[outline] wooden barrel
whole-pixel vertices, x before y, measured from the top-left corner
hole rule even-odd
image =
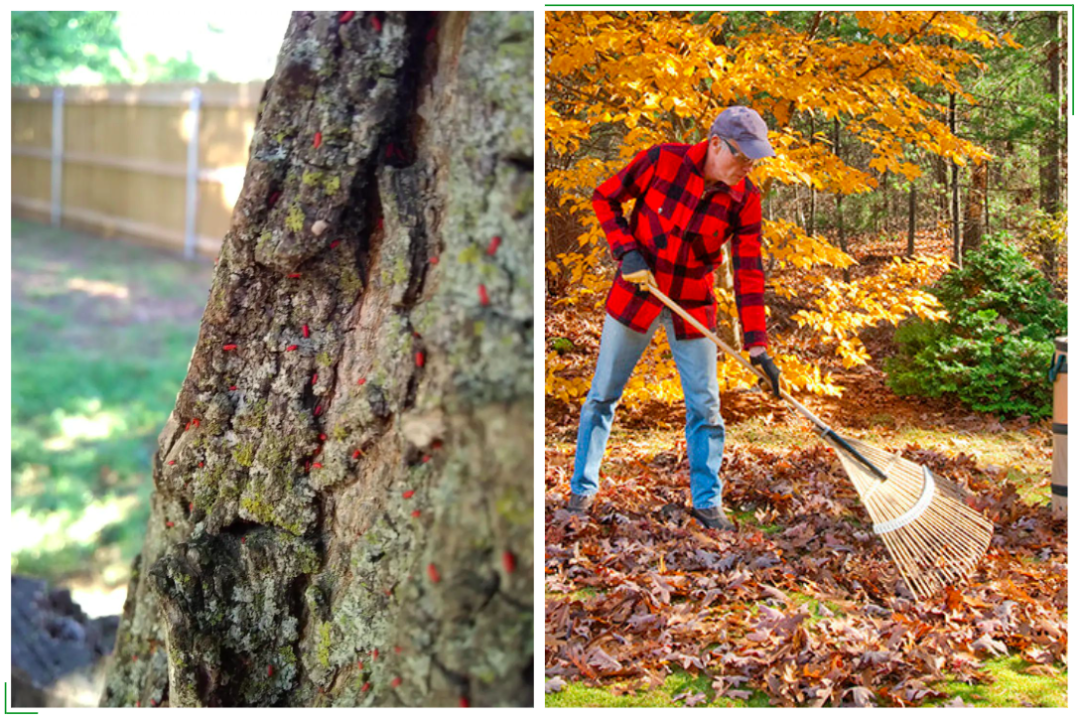
[[[1055,338],[1055,354],[1049,377],[1053,384],[1053,456],[1051,480],[1052,502],[1052,510],[1055,517],[1064,519],[1067,515],[1067,336]]]

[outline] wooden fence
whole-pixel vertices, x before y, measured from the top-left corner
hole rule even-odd
[[[155,84],[136,86],[60,87],[12,86],[12,216],[35,219],[108,237],[120,236],[184,252],[189,258],[196,253],[215,256],[230,224],[233,205],[241,190],[263,82],[240,85],[217,83],[199,85]]]

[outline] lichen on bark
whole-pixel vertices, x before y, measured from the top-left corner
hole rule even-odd
[[[222,249],[192,361],[155,455],[153,509],[145,547],[136,563],[103,705],[144,705],[529,705],[532,680],[532,46],[532,13],[354,13],[295,13],[261,105],[244,186]]]

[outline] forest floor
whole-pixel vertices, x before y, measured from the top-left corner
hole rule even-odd
[[[637,706],[904,705],[1065,706],[1067,702],[1067,528],[1050,511],[1051,421],[1003,420],[957,406],[948,399],[899,398],[888,389],[879,363],[890,353],[891,331],[881,328],[864,335],[874,362],[833,376],[847,390],[841,398],[798,397],[838,432],[904,455],[967,487],[996,526],[991,549],[967,582],[921,602],[907,595],[836,457],[802,420],[765,394],[752,390],[721,394],[726,429],[724,504],[740,529],[733,533],[706,532],[679,509],[689,505],[683,405],[654,403],[618,412],[590,521],[583,523],[566,515],[579,405],[547,399],[545,424],[546,669],[548,706]],[[571,372],[590,378],[603,312],[548,307],[547,338],[567,338],[573,343]]]
[[[151,457],[186,370],[209,288],[213,265],[205,259],[185,261],[176,254],[13,219],[12,228],[12,518],[10,531],[13,572],[39,577],[68,588],[90,616],[120,613],[132,562],[141,547],[149,512]]]

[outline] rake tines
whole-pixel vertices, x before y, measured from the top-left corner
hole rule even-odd
[[[835,450],[874,523],[874,532],[880,536],[902,576],[916,597],[926,597],[965,577],[987,550],[994,527],[983,515],[966,504],[964,489],[909,460],[859,441],[827,434],[822,437]],[[861,456],[884,474],[884,479],[877,477],[857,456]]]
[[[779,396],[815,426],[829,445],[834,448],[874,522],[874,530],[882,539],[901,574],[916,597],[925,597],[966,576],[986,551],[992,536],[993,526],[982,514],[964,504],[964,490],[918,464],[861,442],[842,438],[788,393],[781,389]],[[655,286],[648,283],[649,292],[690,324],[746,369],[765,382],[764,376],[739,354]]]

